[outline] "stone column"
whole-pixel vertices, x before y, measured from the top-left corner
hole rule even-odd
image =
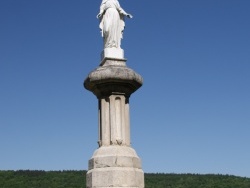
[[[99,67],[90,73],[84,82],[84,87],[93,93],[97,97],[99,102],[98,111],[99,118],[98,133],[98,142],[99,148],[94,153],[92,157],[89,161],[89,168],[87,174],[87,188],[106,188],[110,187],[117,188],[144,188],[144,174],[142,170],[140,159],[133,148],[131,147],[130,138],[129,98],[133,92],[135,92],[141,86],[143,81],[141,76],[131,69],[126,66],[126,60],[122,58],[112,58],[104,57]]]

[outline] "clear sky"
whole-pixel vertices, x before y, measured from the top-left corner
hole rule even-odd
[[[250,177],[250,0],[166,0],[142,1],[120,0],[121,6],[135,17],[127,21],[122,47],[128,60],[127,65],[142,75],[144,79],[144,85],[130,98],[131,118],[131,134],[132,144],[143,161],[143,171],[148,172],[183,173],[216,173]],[[88,161],[97,147],[97,99],[93,94],[83,88],[82,84],[88,73],[99,65],[102,42],[96,17],[101,0],[0,0],[0,170],[34,169],[41,170],[87,169]]]

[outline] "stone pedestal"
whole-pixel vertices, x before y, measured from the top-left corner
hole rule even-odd
[[[106,188],[110,187],[117,188],[144,188],[144,174],[142,170],[140,158],[136,154],[135,150],[131,147],[130,140],[129,99],[130,95],[137,90],[141,86],[143,81],[141,76],[131,69],[126,66],[126,60],[124,59],[105,57],[102,61],[99,67],[90,73],[84,82],[84,87],[94,93],[98,99],[99,103],[98,113],[99,115],[99,120],[98,143],[99,147],[95,152],[89,162],[89,169],[87,173],[87,188]]]
[[[120,48],[106,48],[102,51],[101,58],[101,59],[108,58],[114,58],[123,59],[124,57],[124,50]]]

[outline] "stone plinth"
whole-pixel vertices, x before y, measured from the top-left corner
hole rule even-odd
[[[144,187],[144,176],[143,172],[141,168],[141,162],[134,149],[130,147],[124,146],[103,146],[96,150],[93,156],[89,161],[89,170],[87,174],[87,187],[127,187],[140,188]]]
[[[124,57],[124,50],[119,48],[105,48],[102,53],[101,55],[101,59],[108,58],[116,58],[123,59]]]
[[[140,158],[136,154],[135,150],[131,147],[130,140],[129,99],[130,95],[138,89],[143,83],[142,77],[134,71],[126,66],[126,59],[110,58],[104,58],[99,67],[90,73],[84,82],[84,87],[92,92],[98,98],[99,104],[98,112],[99,116],[99,120],[98,143],[99,147],[89,161],[89,169],[87,175],[87,188],[103,188],[107,187],[128,188],[144,188],[144,174],[142,170]]]

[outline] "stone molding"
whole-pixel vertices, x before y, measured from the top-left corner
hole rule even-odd
[[[101,66],[100,66],[90,73],[84,82],[84,87],[88,90],[92,92],[99,98],[101,98],[117,93],[123,94],[128,97],[139,88],[141,87],[143,83],[143,79],[140,75],[130,68],[126,66],[125,61],[127,60],[121,59],[105,59],[105,63]]]

